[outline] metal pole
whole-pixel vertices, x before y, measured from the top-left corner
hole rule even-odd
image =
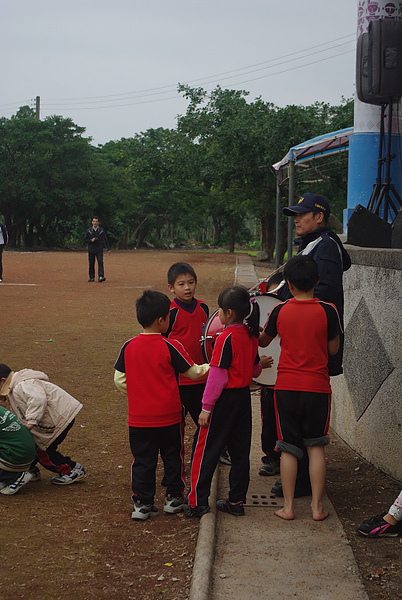
[[[36,118],[39,119],[40,119],[40,96],[36,96]]]
[[[279,173],[278,173],[276,185],[276,232],[275,251],[276,255],[275,264],[277,269],[279,266],[279,258],[280,236],[280,220],[281,214],[280,216],[281,208],[281,191],[279,181]]]
[[[295,168],[295,163],[293,159],[289,163],[289,193],[288,206],[294,206],[294,190]],[[293,222],[292,218],[288,218],[288,240],[287,247],[288,261],[292,257],[293,245]]]

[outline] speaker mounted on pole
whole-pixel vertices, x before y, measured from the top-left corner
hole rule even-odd
[[[402,96],[402,21],[396,20],[387,20],[381,19],[370,22],[368,32],[368,74],[369,92],[377,97],[383,97],[385,102],[398,102]]]

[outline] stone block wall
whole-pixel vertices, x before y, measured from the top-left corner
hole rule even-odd
[[[333,398],[331,425],[335,432],[358,453],[379,468],[402,482],[402,326],[402,250],[361,248],[345,245],[352,259],[352,267],[344,275],[345,309],[345,331],[344,374],[331,379]]]

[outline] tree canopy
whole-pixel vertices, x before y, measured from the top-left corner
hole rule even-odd
[[[178,117],[176,129],[156,128],[94,148],[84,129],[60,115],[38,120],[32,109],[23,106],[11,119],[0,118],[0,212],[9,231],[11,246],[64,247],[82,242],[83,233],[93,214],[98,214],[113,244],[119,248],[139,247],[147,241],[160,246],[189,241],[228,246],[233,251],[236,243],[251,243],[266,250],[272,258],[275,241],[275,215],[276,181],[271,165],[282,157],[291,146],[312,137],[348,126],[353,122],[353,101],[343,99],[338,107],[318,102],[308,107],[292,105],[281,108],[259,98],[250,102],[247,91],[216,88],[212,92],[180,84],[179,91],[189,101],[186,113]],[[314,163],[313,183],[306,181],[304,175],[296,180],[297,194],[309,190],[326,195],[340,215],[346,196],[346,168],[342,160],[331,164],[331,170],[322,160]]]

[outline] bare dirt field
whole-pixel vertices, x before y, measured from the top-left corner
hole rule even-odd
[[[129,600],[185,599],[188,595],[199,523],[177,515],[161,515],[142,523],[132,522],[129,472],[131,460],[126,420],[126,400],[113,386],[113,364],[124,341],[141,330],[135,320],[134,300],[148,287],[167,292],[166,271],[173,262],[184,260],[194,265],[199,281],[197,296],[208,303],[212,313],[219,292],[233,282],[236,257],[225,253],[188,252],[184,250],[166,252],[148,251],[114,252],[105,258],[106,283],[87,283],[87,253],[48,252],[32,253],[5,252],[4,257],[4,281],[0,286],[1,325],[2,337],[0,360],[15,370],[28,367],[43,370],[53,382],[64,388],[84,404],[62,449],[85,466],[88,476],[84,481],[67,487],[54,486],[50,482],[51,473],[41,469],[42,481],[30,483],[15,496],[0,496],[3,523],[0,532],[0,553],[2,564],[0,600],[88,600],[92,599]],[[398,540],[363,540],[354,536],[353,525],[364,517],[385,510],[398,492],[396,483],[379,472],[338,442],[329,447],[329,492],[351,542],[371,600],[394,600],[402,595],[402,579],[398,565],[402,546]],[[156,505],[163,507],[164,490],[159,485],[163,475],[159,466]],[[186,429],[187,450],[195,428],[188,422]]]

